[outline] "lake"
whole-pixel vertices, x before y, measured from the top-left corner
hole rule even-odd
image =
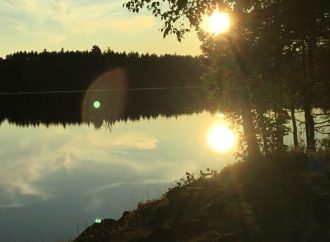
[[[188,171],[193,172],[208,168],[219,169],[234,161],[233,152],[221,154],[212,151],[207,141],[207,132],[212,125],[219,120],[218,116],[205,112],[197,114],[168,117],[160,116],[156,118],[116,122],[111,125],[105,122],[98,130],[92,125],[85,124],[57,125],[34,125],[33,120],[29,121],[31,125],[20,126],[3,121],[0,128],[0,163],[0,241],[17,242],[55,241],[74,238],[97,218],[119,218],[124,211],[134,209],[140,201],[159,197]]]

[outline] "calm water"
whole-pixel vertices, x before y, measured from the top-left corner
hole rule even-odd
[[[0,241],[12,242],[23,241],[27,242],[46,241],[52,241],[73,238],[87,226],[91,224],[97,217],[104,218],[108,217],[119,218],[124,210],[134,209],[139,201],[158,197],[184,175],[186,171],[195,172],[206,168],[219,169],[234,160],[232,154],[217,154],[208,147],[206,136],[209,128],[218,118],[208,113],[199,114],[174,118],[160,118],[133,122],[119,122],[112,126],[103,125],[100,129],[96,129],[92,126],[84,125],[59,126],[19,127],[3,122],[0,128],[0,163]]]

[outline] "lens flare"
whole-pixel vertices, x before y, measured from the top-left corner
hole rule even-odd
[[[96,218],[94,222],[98,224],[102,222],[102,219],[100,218]]]
[[[128,77],[127,72],[125,68],[117,68],[105,72],[92,81],[85,94],[82,100],[81,110],[81,114],[83,122],[89,123],[93,123],[95,127],[101,127],[104,121],[110,122],[121,117],[126,108],[127,96],[127,87]]]
[[[96,100],[93,102],[93,106],[95,109],[99,109],[101,106],[101,105],[100,101]]]

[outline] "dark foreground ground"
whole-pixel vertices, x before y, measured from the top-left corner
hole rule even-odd
[[[136,210],[129,212],[125,212],[119,220],[105,219],[99,224],[93,224],[73,241],[78,242],[139,241],[166,241],[195,242],[199,241],[248,242],[266,242],[270,241],[279,242],[330,242],[330,157],[329,152],[310,154],[291,152],[287,153],[275,154],[261,158],[256,161],[242,162],[226,167],[220,173],[208,170],[195,177],[187,172],[185,178],[179,181],[177,186],[169,190],[163,197],[158,200],[147,201],[139,204]]]

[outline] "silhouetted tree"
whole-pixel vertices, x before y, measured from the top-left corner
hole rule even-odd
[[[152,1],[144,0],[138,1],[132,0],[123,5],[132,12],[138,12],[141,8],[145,7],[154,14],[153,15],[162,19],[164,24],[161,30],[162,30],[164,37],[169,34],[175,34],[180,42],[184,33],[188,32],[192,28],[198,28],[204,14],[209,14],[212,12],[218,7],[219,1],[204,0],[196,2],[194,1],[164,1],[168,4],[165,8],[159,1]],[[251,108],[249,92],[248,93],[249,86],[244,79],[248,79],[250,74],[245,62],[238,50],[241,46],[236,46],[237,43],[232,43],[231,48],[234,53],[234,57],[238,65],[239,69],[237,73],[241,73],[239,78],[235,79],[240,81],[238,94],[240,101],[239,109],[242,117],[244,133],[246,138],[247,148],[249,155],[255,155],[259,154],[259,149],[255,129],[253,122],[252,108]],[[230,8],[229,1],[227,1],[222,3],[224,8]],[[238,5],[232,7],[239,10],[237,12],[242,11],[242,7]],[[237,31],[238,36],[243,33]],[[188,22],[188,27],[186,23],[186,22]]]
[[[239,112],[243,120],[243,126],[247,140],[249,153],[257,152],[258,147],[255,137],[259,136],[264,151],[269,150],[269,134],[274,133],[273,142],[277,149],[283,144],[282,140],[287,131],[284,127],[289,118],[287,110],[291,110],[291,118],[295,121],[294,113],[295,109],[300,108],[304,109],[307,146],[308,150],[315,150],[315,122],[313,117],[312,108],[321,106],[329,108],[327,95],[315,96],[316,91],[326,94],[329,89],[329,50],[330,2],[322,0],[311,1],[305,0],[290,1],[276,0],[202,0],[197,2],[188,0],[169,1],[145,0],[130,0],[124,6],[132,12],[137,12],[143,8],[149,9],[155,17],[160,17],[164,24],[161,30],[164,36],[175,34],[180,41],[184,34],[192,29],[198,29],[204,15],[209,14],[218,8],[230,12],[235,19],[234,28],[230,31],[232,37],[223,39],[219,38],[215,39],[205,33],[200,34],[203,44],[202,48],[204,55],[208,60],[209,73],[207,77],[209,89],[219,90],[222,108],[229,104],[225,109]],[[293,122],[293,130],[295,143],[297,147],[297,134],[295,122]],[[270,118],[266,114],[271,112],[275,114]]]

